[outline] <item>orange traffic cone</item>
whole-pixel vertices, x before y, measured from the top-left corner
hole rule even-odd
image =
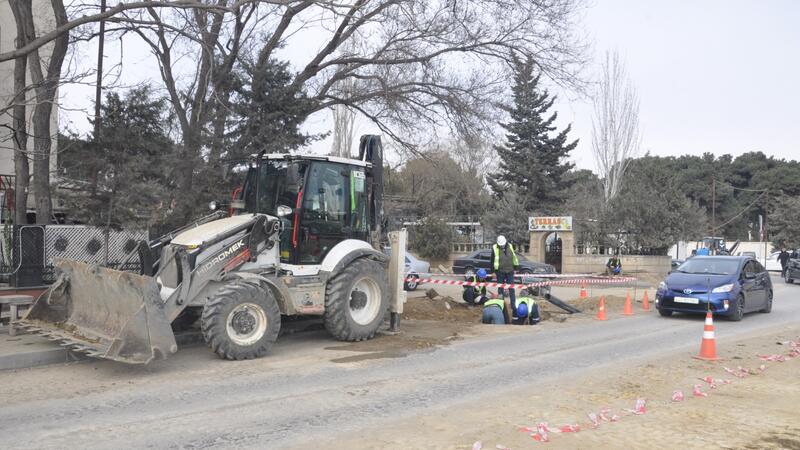
[[[586,289],[585,283],[582,283],[581,285],[579,297],[582,299],[588,298],[588,293]]]
[[[645,311],[649,311],[650,309],[649,303],[648,292],[646,291],[645,290],[643,298],[643,302],[642,309]]]
[[[708,311],[706,316],[702,341],[699,355],[693,357],[702,360],[713,361],[717,360],[716,351],[715,338],[712,313]]]
[[[605,301],[604,297],[601,297],[600,300],[598,311],[596,318],[596,320],[606,321],[607,319],[605,309]]]
[[[630,293],[628,293],[626,299],[624,307],[623,315],[630,316],[634,314],[633,311],[631,297]]]

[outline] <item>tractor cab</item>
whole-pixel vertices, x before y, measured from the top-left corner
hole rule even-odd
[[[246,179],[238,197],[233,203],[241,213],[254,214],[265,214],[280,218],[282,225],[280,244],[280,259],[282,264],[307,265],[319,265],[331,249],[337,244],[348,239],[366,241],[375,246],[380,238],[382,206],[382,150],[380,140],[377,136],[364,136],[361,140],[358,159],[311,155],[273,154],[262,153],[252,158]]]
[[[371,174],[371,165],[363,161],[329,157],[270,154],[261,156],[250,169],[242,191],[243,213],[259,213],[279,217],[283,224],[281,237],[280,257],[282,263],[311,265],[319,264],[331,248],[345,239],[369,240],[370,232],[374,227],[370,220],[370,190],[366,181]]]

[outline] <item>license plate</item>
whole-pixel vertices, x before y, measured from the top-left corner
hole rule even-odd
[[[696,298],[686,297],[680,297],[676,296],[675,298],[674,296],[674,302],[678,303],[691,304],[698,304],[700,301]]]

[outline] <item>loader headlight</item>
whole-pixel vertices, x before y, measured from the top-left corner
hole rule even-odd
[[[727,284],[720,286],[712,290],[712,293],[724,293],[731,292],[734,287],[734,284]]]

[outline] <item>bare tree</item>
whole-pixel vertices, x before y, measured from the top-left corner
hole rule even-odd
[[[331,154],[342,157],[350,157],[352,152],[355,130],[356,113],[344,104],[334,105],[332,112],[333,124],[333,138]],[[353,80],[348,80],[344,87],[351,88]]]
[[[14,200],[15,212],[14,223],[19,225],[27,223],[27,199],[29,184],[29,167],[27,155],[27,130],[25,96],[26,90],[27,54],[21,54],[14,59],[14,96],[12,102],[12,146],[14,154],[15,183],[14,190],[15,196]],[[24,22],[25,12],[20,10],[21,3],[11,1],[10,5],[15,21],[17,32],[16,48],[20,48],[26,46],[26,36]]]
[[[33,162],[33,191],[35,195],[37,216],[36,223],[50,223],[52,215],[52,204],[50,192],[50,163],[52,140],[51,120],[61,77],[62,66],[67,52],[69,41],[69,33],[63,33],[54,38],[49,58],[42,58],[37,47],[27,53],[27,65],[31,78],[35,99],[32,118],[34,145],[32,156]],[[37,39],[31,0],[11,0],[10,4],[17,24],[18,35],[26,45]],[[29,86],[19,89],[19,82],[25,80],[19,78],[25,70],[20,71],[21,62],[18,57],[15,66],[15,81],[14,124],[15,128],[23,124],[18,120],[25,117],[25,106],[19,104],[20,95],[23,100]],[[68,22],[66,11],[62,0],[51,0],[53,16],[52,22],[56,28]],[[23,175],[19,172],[28,170],[27,160],[23,162],[21,155],[15,159],[15,165],[19,163],[19,170],[15,169],[15,174],[21,177],[21,183],[27,183],[27,174]],[[26,211],[27,195],[21,194],[18,186],[17,210]],[[18,138],[22,134],[26,134],[26,129],[21,133],[15,132],[15,147],[24,142]],[[16,219],[23,219],[20,213]],[[27,148],[20,147],[21,152]]]
[[[603,181],[604,197],[606,203],[615,197],[619,191],[629,162],[639,154],[641,143],[641,136],[639,128],[639,97],[617,52],[606,52],[602,67],[602,72],[597,94],[594,99],[594,110],[592,126],[592,145],[594,157],[601,177]]]
[[[150,46],[158,62],[165,89],[172,104],[180,130],[181,165],[176,174],[177,191],[185,194],[197,191],[195,180],[202,166],[221,153],[205,137],[224,136],[230,121],[226,114],[226,83],[237,64],[247,57],[256,71],[278,58],[277,51],[294,39],[314,31],[320,46],[300,67],[290,85],[308,101],[307,115],[341,106],[374,122],[389,137],[414,152],[415,144],[441,129],[457,134],[490,132],[498,116],[497,98],[505,92],[505,65],[497,63],[519,53],[534,55],[541,71],[549,78],[570,86],[579,85],[585,47],[574,33],[574,21],[582,0],[457,0],[351,0],[339,1],[307,0],[196,0],[142,1],[117,4],[100,13],[95,5],[77,4],[82,14],[58,23],[53,31],[29,38],[20,48],[0,54],[0,61],[28,54],[77,27],[105,19],[126,32],[136,33]],[[189,196],[177,196],[178,203],[190,210],[197,202]]]

